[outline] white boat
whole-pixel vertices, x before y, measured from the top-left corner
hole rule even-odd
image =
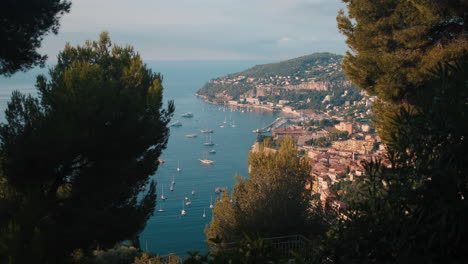
[[[218,126],[221,128],[222,128],[226,127],[223,125]]]
[[[195,193],[195,190],[193,186],[191,193],[193,195],[195,195],[196,191]]]
[[[158,212],[164,212],[166,211],[162,208],[162,204],[160,204],[160,209],[159,207]]]
[[[185,205],[190,206],[191,205],[191,201],[187,201],[185,204]]]
[[[183,114],[182,113],[181,117],[188,118],[192,118],[194,116],[193,113],[189,112],[187,112]]]
[[[184,199],[187,201],[189,200],[189,199],[186,195]]]
[[[217,151],[213,149],[208,152],[211,154],[215,154],[216,152]]]
[[[225,119],[223,122],[225,125],[227,123],[226,116]]]
[[[213,130],[211,129],[203,129],[199,131],[202,133],[213,133]]]
[[[205,207],[204,210],[202,217],[205,218],[206,218],[206,216]]]
[[[198,136],[195,134],[189,134],[185,135],[187,138],[195,138]]]
[[[176,172],[180,172],[181,170],[180,165],[178,160],[178,166],[176,170],[178,171]]]
[[[182,206],[181,215],[184,216],[186,215],[186,212],[184,208],[184,201],[182,201]]]
[[[164,196],[163,185],[162,185],[161,189],[162,193],[161,196],[161,200],[166,200],[166,197]]]
[[[214,164],[214,161],[206,159],[199,159],[199,161],[203,164],[211,165]]]
[[[209,140],[210,141],[205,141],[207,142],[203,143],[203,145],[208,146],[213,146],[214,144],[212,141],[211,135],[210,133]]]
[[[178,127],[182,126],[182,123],[180,121],[176,121],[174,122],[169,124],[169,127]]]
[[[209,206],[211,210],[213,207],[214,207],[212,201],[212,195],[210,198],[210,205]]]

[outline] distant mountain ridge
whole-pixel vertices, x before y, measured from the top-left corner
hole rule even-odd
[[[291,92],[302,93],[305,91],[330,91],[338,87],[343,88],[356,89],[346,77],[341,68],[341,63],[343,56],[330,53],[316,53],[304,56],[279,62],[260,65],[255,66],[239,73],[229,74],[219,78],[212,79],[205,84],[197,93],[197,94],[210,100],[216,101],[237,100],[250,97],[255,98],[270,98],[275,95],[277,99],[284,99],[282,95],[289,94],[290,97]]]

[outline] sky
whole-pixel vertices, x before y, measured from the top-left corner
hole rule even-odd
[[[48,35],[43,41],[41,52],[48,55],[51,61],[55,60],[58,53],[68,41],[73,45],[80,44],[89,39],[96,40],[102,31],[108,31],[113,42],[122,45],[128,44],[133,46],[146,60],[282,60],[318,52],[331,52],[343,55],[347,48],[343,36],[339,34],[336,25],[336,16],[339,9],[344,7],[340,0],[72,0],[71,12],[62,17],[59,35]]]

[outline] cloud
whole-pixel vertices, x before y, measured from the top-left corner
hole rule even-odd
[[[123,0],[81,0],[73,2],[71,13],[64,16],[59,35],[46,38],[43,44],[43,49],[51,58],[55,58],[57,51],[62,49],[66,41],[76,44],[82,43],[87,39],[96,39],[101,31],[108,30],[114,43],[129,44],[133,45],[145,59],[247,59],[251,58],[276,59],[303,55],[316,51],[326,51],[343,53],[346,48],[342,37],[337,31],[335,18],[338,10],[342,5],[339,0],[137,0],[133,1]]]

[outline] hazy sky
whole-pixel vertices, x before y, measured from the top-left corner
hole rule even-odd
[[[62,18],[59,36],[47,36],[43,43],[42,52],[49,55],[50,60],[54,60],[67,41],[74,45],[82,43],[87,39],[97,39],[100,32],[104,30],[109,31],[112,41],[119,44],[131,44],[147,60],[274,60],[285,59],[322,51],[343,54],[346,49],[344,39],[337,31],[335,18],[339,9],[344,7],[340,0],[72,0],[71,12]]]

